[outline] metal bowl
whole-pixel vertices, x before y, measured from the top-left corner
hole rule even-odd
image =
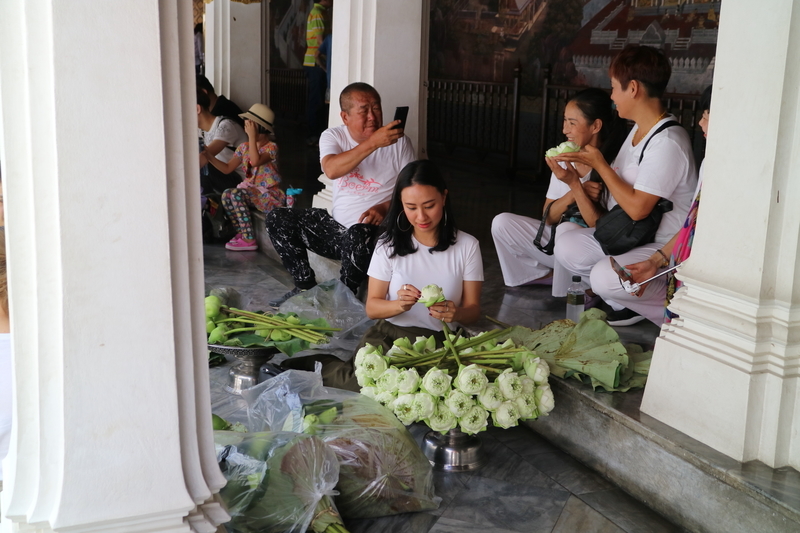
[[[255,386],[259,383],[260,368],[263,364],[270,360],[278,353],[278,349],[273,347],[238,347],[218,345],[208,345],[208,350],[214,353],[233,356],[239,361],[229,370],[229,380],[226,390],[234,394],[241,394],[242,390]]]

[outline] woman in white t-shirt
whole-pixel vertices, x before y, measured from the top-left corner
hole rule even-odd
[[[427,335],[442,332],[441,321],[470,324],[480,317],[480,296],[483,279],[483,268],[478,240],[470,235],[457,230],[445,183],[436,165],[430,161],[420,160],[407,164],[398,177],[389,210],[384,221],[384,231],[377,245],[368,271],[369,286],[366,308],[368,317],[380,320],[375,327],[392,337],[410,336],[409,328],[414,328],[414,335]],[[432,284],[441,287],[446,300],[427,308],[418,302],[423,287]],[[429,331],[423,333],[416,333],[421,327]]]
[[[533,242],[543,221],[512,213],[502,213],[495,217],[492,223],[492,233],[506,286],[516,286],[530,284],[552,284],[552,296],[564,297],[572,275],[557,263],[554,258],[535,246]],[[552,225],[557,223],[568,208],[576,204],[581,213],[581,219],[563,222],[557,226],[556,237],[567,231],[580,227],[593,226],[599,215],[604,212],[606,191],[599,178],[588,165],[580,164],[575,165],[559,164],[552,158],[545,159],[552,171],[549,187],[546,194],[545,207],[547,218],[541,237],[541,244],[550,243]],[[627,124],[618,118],[611,99],[606,91],[596,88],[588,88],[577,93],[566,103],[562,131],[568,140],[580,146],[594,146],[609,160],[613,160],[627,134]]]
[[[679,126],[658,130],[667,122],[674,119],[663,106],[661,99],[671,75],[671,66],[661,51],[647,46],[629,45],[613,59],[609,69],[612,86],[612,97],[620,117],[636,123],[611,164],[595,147],[586,146],[579,152],[564,154],[555,157],[555,161],[586,164],[597,171],[610,194],[608,208],[618,204],[631,219],[640,220],[648,216],[661,198],[670,199],[674,208],[663,216],[653,243],[644,245],[615,257],[621,265],[632,264],[647,259],[679,230],[692,202],[697,176],[690,140],[685,129]],[[595,283],[594,268],[604,269],[609,260],[594,237],[594,228],[586,228],[568,232],[556,240],[554,255],[557,261],[571,272],[590,280],[592,288],[609,306],[608,323],[615,326],[631,325],[646,318],[659,325],[663,320],[663,312],[657,309],[649,310],[643,316],[614,300],[604,283]]]
[[[483,265],[478,241],[470,235],[457,230],[446,185],[435,164],[424,159],[407,164],[398,176],[389,209],[382,225],[383,232],[374,252],[368,271],[369,283],[366,311],[369,317],[378,320],[362,337],[359,348],[368,343],[388,351],[396,339],[404,337],[434,336],[439,347],[444,341],[442,322],[469,324],[480,318],[480,297],[483,278]],[[314,370],[315,362],[323,363],[322,377],[324,386],[360,391],[354,371],[353,360],[344,362],[329,354],[287,359],[280,365],[284,369]],[[423,287],[431,284],[441,287],[446,300],[427,308],[418,301]]]

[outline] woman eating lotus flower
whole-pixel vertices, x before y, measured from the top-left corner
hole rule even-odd
[[[362,337],[359,348],[367,344],[382,346],[385,354],[397,338],[409,337],[412,341],[418,336],[434,336],[439,347],[444,340],[442,322],[468,324],[476,321],[480,315],[480,296],[483,279],[483,268],[478,239],[457,229],[446,185],[436,165],[425,159],[408,164],[399,174],[388,213],[382,225],[383,233],[378,242],[368,270],[369,284],[366,312],[369,318],[379,320]],[[345,362],[331,356],[314,356],[286,360],[281,367],[313,370],[314,361],[323,362],[323,385],[357,391],[361,390],[354,375],[353,360]],[[420,303],[421,289],[428,285],[438,285],[447,299],[428,307]]]
[[[588,226],[593,227],[598,217],[605,212],[605,197],[607,193],[598,175],[590,166],[579,163],[574,166],[558,162],[552,157],[546,157],[546,161],[552,172],[545,202],[548,217],[542,221],[512,213],[502,213],[496,216],[492,223],[492,233],[506,286],[516,286],[530,284],[552,284],[552,295],[559,297],[565,296],[572,274],[556,262],[554,255],[548,255],[532,244],[542,223],[546,225],[542,234],[542,243],[549,243],[552,236],[552,226],[560,221],[563,214],[572,206],[576,204],[580,212],[580,219],[571,219],[558,225],[558,238],[569,230]],[[562,130],[568,141],[579,147],[591,146],[597,149],[609,160],[614,160],[627,133],[625,122],[618,118],[611,99],[606,91],[594,87],[577,92],[565,105]]]

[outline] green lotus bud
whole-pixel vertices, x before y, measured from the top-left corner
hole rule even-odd
[[[290,340],[292,336],[289,333],[279,329],[273,329],[270,335],[271,340],[278,342]]]
[[[207,334],[210,333],[216,328],[216,325],[214,321],[212,320],[208,320],[206,324],[206,332]]]
[[[259,329],[254,332],[256,336],[264,337],[265,339],[270,337],[272,330],[270,329]]]
[[[221,417],[215,414],[212,414],[212,426],[213,430],[228,430],[231,424]]]
[[[206,318],[215,318],[220,313],[220,309],[222,304],[221,300],[216,296],[211,295],[205,298],[205,314]]]
[[[296,325],[301,324],[301,320],[298,316],[294,315],[290,315],[285,318],[285,321],[289,324],[291,324]]]
[[[445,301],[445,297],[441,288],[436,285],[432,284],[424,287],[421,291],[421,296],[418,301],[424,304],[428,308],[437,303]]]
[[[209,333],[208,342],[211,344],[222,344],[227,338],[227,329],[224,325],[220,325],[215,328]]]
[[[575,143],[571,141],[567,141],[556,146],[546,151],[545,156],[548,157],[554,157],[564,153],[577,152],[582,148]]]

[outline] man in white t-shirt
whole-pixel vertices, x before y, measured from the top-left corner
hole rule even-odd
[[[202,132],[203,142],[206,152],[225,163],[229,162],[238,146],[248,139],[244,130],[238,123],[231,119],[223,116],[215,116],[210,111],[210,101],[208,95],[198,87],[197,94],[198,127]],[[206,167],[207,173],[201,176],[201,185],[205,194],[214,192],[221,193],[228,188],[234,188],[244,179],[245,175],[241,167],[228,174],[224,173],[208,163],[205,156],[200,154],[200,168]]]
[[[400,121],[395,121],[383,126],[383,121],[380,96],[374,88],[365,83],[353,83],[345,88],[340,95],[341,115],[344,125],[327,129],[319,139],[321,165],[326,176],[335,182],[332,214],[323,209],[301,209],[283,208],[274,210],[267,215],[266,224],[271,239],[285,266],[294,279],[295,288],[282,297],[270,302],[270,306],[277,307],[287,299],[316,285],[315,275],[308,261],[307,249],[330,259],[340,259],[342,263],[340,278],[354,293],[365,278],[378,232],[378,227],[386,214],[397,175],[405,165],[416,160],[412,144],[397,126]]]

